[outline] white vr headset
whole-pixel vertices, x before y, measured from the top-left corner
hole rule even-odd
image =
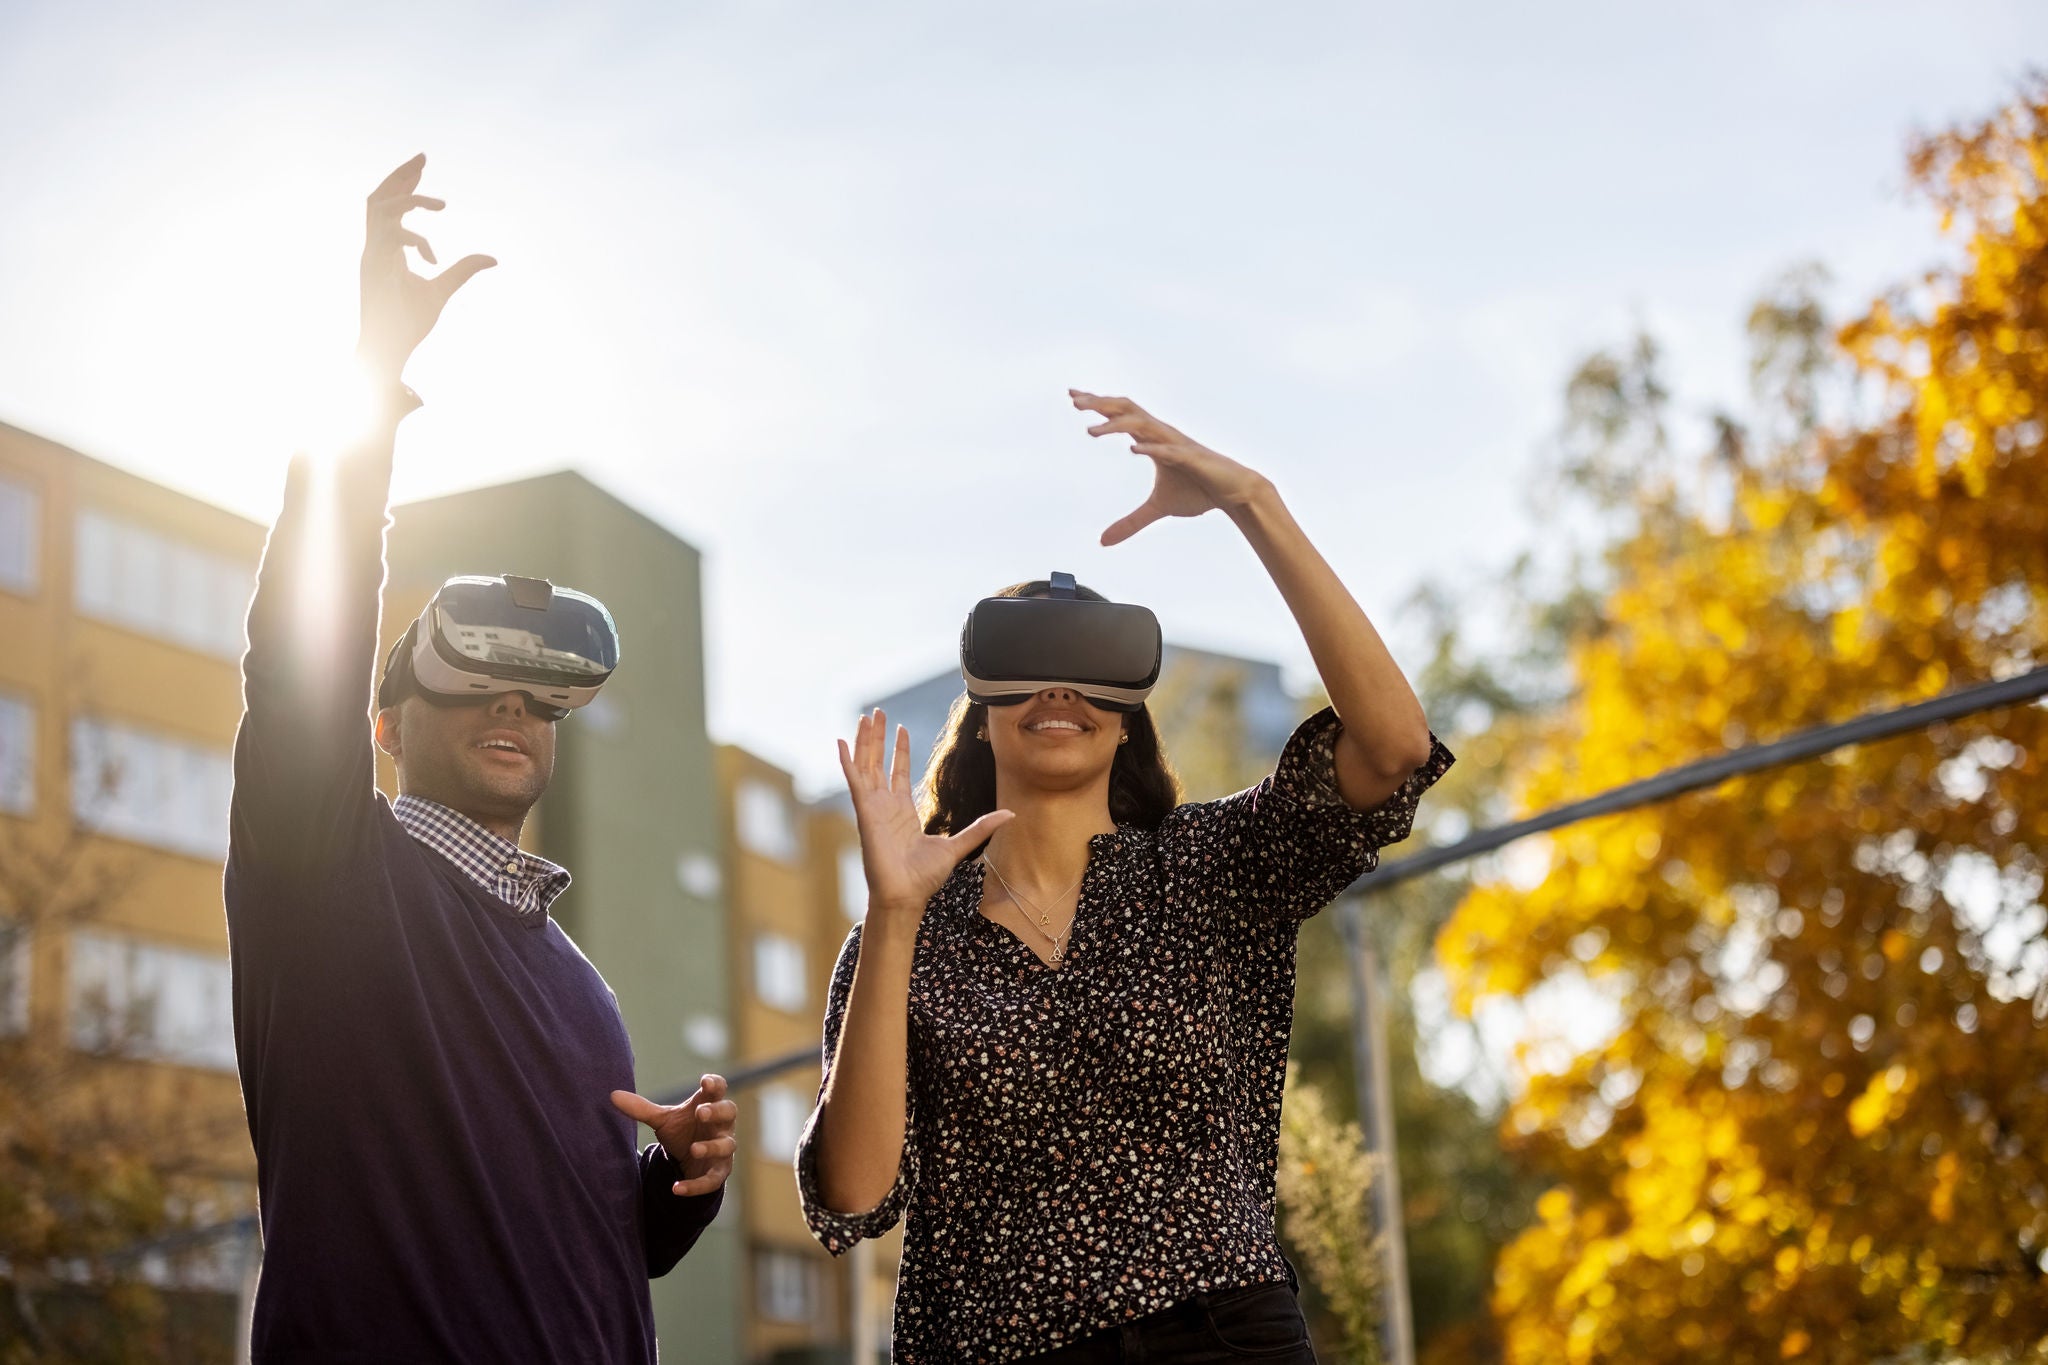
[[[610,613],[595,598],[542,580],[507,574],[501,577],[466,576],[448,579],[391,651],[377,695],[380,709],[402,700],[409,682],[429,703],[454,704],[512,692],[524,693],[542,719],[557,720],[594,699],[619,662],[619,642]]]

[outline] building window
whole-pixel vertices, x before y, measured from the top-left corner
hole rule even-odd
[[[762,1249],[755,1253],[755,1274],[758,1316],[767,1321],[788,1324],[808,1324],[819,1316],[821,1295],[817,1264],[811,1257],[789,1251]]]
[[[223,1070],[235,1068],[229,960],[225,955],[179,949],[101,931],[78,931],[71,936],[68,1002],[72,1045],[96,1053],[149,1058]]]
[[[849,921],[858,922],[864,919],[867,907],[868,891],[861,851],[858,844],[850,844],[840,850],[837,861],[838,891],[841,908]]]
[[[786,794],[773,785],[757,779],[744,779],[738,785],[735,798],[737,835],[742,846],[753,853],[783,862],[794,862],[799,855],[799,838],[792,804]]]
[[[21,815],[32,814],[35,798],[35,709],[28,701],[0,692],[0,812]]]
[[[40,541],[40,498],[32,486],[0,476],[0,588],[26,595],[35,591],[39,577]]]
[[[227,751],[188,742],[126,725],[80,717],[71,725],[71,801],[74,817],[92,830],[194,856],[216,858],[225,856],[228,839],[228,808],[232,784],[231,758]]]
[[[688,1018],[682,1023],[681,1034],[684,1045],[700,1057],[721,1063],[725,1061],[729,1045],[729,1033],[725,1021],[715,1015],[699,1014]]]
[[[809,1115],[809,1106],[804,1093],[786,1085],[771,1085],[763,1088],[758,1095],[758,1127],[763,1155],[778,1161],[793,1160],[804,1125]]]
[[[26,923],[0,917],[0,1036],[19,1036],[27,1032],[31,959],[31,932]]]
[[[807,1001],[806,961],[803,946],[794,939],[774,934],[761,934],[754,939],[754,973],[756,995],[772,1008],[789,1012],[802,1011]]]
[[[704,852],[690,852],[679,856],[676,871],[678,884],[684,892],[698,899],[707,901],[716,900],[722,889],[722,874],[718,861]]]
[[[253,573],[241,562],[173,540],[148,528],[86,510],[77,519],[75,601],[81,613],[230,660],[241,655],[244,639],[243,622],[253,585]]]

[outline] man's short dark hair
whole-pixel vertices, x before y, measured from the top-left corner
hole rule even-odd
[[[415,680],[410,660],[416,626],[416,621],[399,638],[387,655],[376,692],[376,708],[381,710],[396,706],[408,696],[416,695],[419,689]]]

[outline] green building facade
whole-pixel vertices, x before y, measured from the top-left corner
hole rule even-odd
[[[557,918],[615,991],[634,1044],[638,1089],[653,1097],[693,1086],[701,1072],[727,1067],[728,951],[719,867],[721,840],[718,787],[705,713],[705,672],[700,555],[693,547],[573,471],[562,472],[404,505],[394,510],[386,591],[385,648],[445,577],[468,573],[515,573],[542,578],[595,595],[612,611],[621,639],[621,665],[599,700],[560,724],[556,777],[537,811],[538,851],[572,871],[573,886],[557,905]],[[729,1188],[722,1215],[679,1266],[651,1286],[666,1359],[724,1363],[739,1359],[739,1257],[744,1251],[736,1189]]]

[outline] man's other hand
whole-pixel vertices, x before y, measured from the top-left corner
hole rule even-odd
[[[735,1128],[737,1111],[735,1103],[725,1098],[728,1089],[724,1077],[709,1073],[701,1078],[698,1090],[679,1105],[663,1106],[625,1089],[611,1092],[612,1103],[624,1114],[652,1128],[665,1153],[681,1167],[684,1178],[673,1185],[673,1192],[679,1196],[707,1195],[723,1186],[731,1173],[736,1149]]]

